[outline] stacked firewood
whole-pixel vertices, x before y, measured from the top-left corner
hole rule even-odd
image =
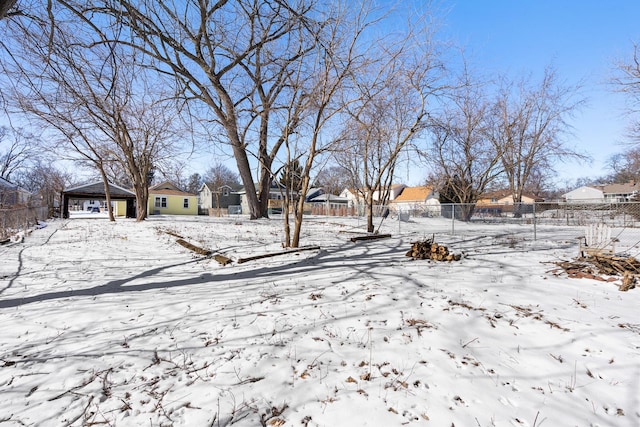
[[[410,250],[405,255],[414,259],[427,259],[439,261],[459,261],[461,257],[459,254],[450,253],[448,248],[435,242],[433,239],[426,239],[428,240],[413,242]]]

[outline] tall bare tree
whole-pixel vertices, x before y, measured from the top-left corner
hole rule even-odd
[[[239,179],[238,174],[234,172],[228,167],[225,164],[217,162],[205,172],[204,178],[204,182],[211,183],[217,188],[226,185],[234,187],[239,185]]]
[[[317,35],[319,42],[309,54],[302,70],[291,79],[298,90],[289,111],[291,123],[300,123],[299,130],[296,134],[298,145],[293,150],[290,132],[285,140],[287,156],[285,165],[299,164],[301,168],[298,188],[299,194],[295,211],[295,220],[293,233],[291,235],[288,220],[288,209],[285,210],[285,245],[295,247],[299,247],[302,228],[305,197],[311,185],[311,175],[319,159],[330,153],[339,141],[339,130],[343,123],[348,107],[359,100],[359,92],[354,90],[355,77],[365,70],[365,66],[374,60],[368,55],[373,53],[363,41],[369,34],[377,20],[371,16],[372,8],[370,2],[362,2],[355,8],[348,2],[335,2]],[[288,190],[285,195],[285,201],[292,194]]]
[[[483,83],[474,81],[466,69],[463,76],[444,100],[442,110],[432,113],[429,124],[431,140],[428,152],[423,156],[431,167],[432,174],[429,181],[434,187],[439,189],[442,202],[463,204],[460,209],[462,219],[468,220],[473,212],[473,205],[481,195],[501,173],[500,154],[487,137],[487,123],[490,111],[489,99],[484,91],[487,86]]]
[[[15,43],[20,43],[20,48],[12,51],[14,62],[4,68],[13,75],[14,100],[17,107],[54,130],[63,147],[72,147],[82,160],[90,162],[99,172],[104,182],[110,219],[114,220],[108,188],[108,164],[118,163],[127,173],[136,193],[137,219],[142,221],[146,216],[148,193],[148,175],[161,156],[171,157],[176,113],[173,107],[170,114],[167,105],[155,97],[158,93],[152,86],[160,83],[143,80],[144,75],[136,65],[135,52],[114,43],[107,43],[112,37],[109,29],[104,30],[61,9],[53,12],[57,19],[49,20],[49,16],[31,16],[29,21],[13,19]],[[33,21],[50,30],[44,33],[33,31]]]
[[[426,129],[431,102],[443,89],[443,65],[435,44],[429,36],[432,32],[427,20],[423,20],[424,25],[409,32],[399,40],[385,39],[369,51],[376,52],[376,60],[368,63],[368,70],[353,76],[354,86],[357,91],[357,102],[351,104],[342,139],[342,146],[336,157],[340,165],[354,174],[353,182],[361,184],[360,189],[367,212],[367,231],[373,232],[374,197],[378,195],[377,203],[384,204],[389,198],[389,192],[395,176],[395,169],[399,156]]]
[[[215,120],[224,131],[228,143],[231,147],[245,188],[252,218],[266,216],[270,183],[272,178],[271,165],[288,133],[294,131],[295,123],[273,129],[272,116],[290,103],[287,84],[290,73],[297,67],[297,63],[317,42],[315,35],[322,25],[311,18],[315,0],[307,0],[292,2],[251,0],[219,1],[208,0],[176,2],[160,2],[149,0],[121,0],[113,2],[96,0],[89,9],[79,2],[72,8],[88,20],[97,18],[117,26],[123,25],[131,39],[126,43],[144,53],[145,63],[163,74],[173,76],[183,99],[203,102],[208,108],[206,119]],[[257,193],[251,167],[257,163],[260,170]]]
[[[564,139],[570,130],[569,120],[585,102],[579,95],[580,86],[563,85],[553,68],[546,68],[541,81],[537,84],[530,78],[520,80],[516,83],[506,79],[502,81],[492,114],[493,120],[489,127],[489,137],[500,155],[504,173],[515,203],[521,203],[523,192],[534,172],[553,171],[556,162],[587,159],[586,155],[569,146]]]

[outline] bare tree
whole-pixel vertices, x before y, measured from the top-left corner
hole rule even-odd
[[[504,174],[515,203],[521,203],[522,195],[534,172],[552,172],[556,161],[585,160],[587,156],[568,146],[563,139],[570,129],[568,119],[585,103],[579,96],[579,86],[565,86],[560,82],[556,72],[551,68],[546,68],[542,80],[538,84],[532,83],[530,78],[524,79],[515,84],[505,79],[502,83],[491,117],[495,120],[489,125],[489,137],[500,155]]]
[[[486,137],[488,116],[490,107],[487,96],[484,92],[485,84],[473,81],[467,70],[446,99],[441,110],[432,114],[429,125],[431,141],[428,152],[422,154],[433,171],[429,183],[439,189],[441,202],[463,204],[459,211],[463,220],[468,220],[473,213],[473,204],[501,173],[500,165],[501,155]]]
[[[10,180],[13,173],[27,167],[38,160],[38,152],[39,140],[32,134],[21,129],[11,128],[4,126],[0,126],[0,177]]]
[[[63,190],[74,183],[71,174],[54,166],[54,162],[48,162],[40,160],[34,163],[30,168],[22,170],[18,172],[16,181],[19,185],[38,197],[48,208],[48,215],[52,217],[59,213],[56,208],[60,206],[60,198]]]
[[[442,89],[441,81],[443,68],[435,44],[428,36],[432,30],[426,24],[409,32],[400,40],[386,39],[369,51],[377,54],[376,61],[369,63],[367,71],[353,76],[354,86],[357,90],[357,101],[351,105],[342,138],[342,146],[336,156],[340,165],[353,173],[353,182],[361,184],[360,190],[367,212],[367,232],[374,232],[373,216],[375,203],[385,204],[388,200],[398,158],[425,129],[428,122],[429,103]]]
[[[329,194],[337,195],[352,184],[348,173],[350,172],[339,166],[332,165],[320,170],[316,176],[314,186],[321,187]]]
[[[221,163],[216,163],[205,173],[204,182],[209,185],[210,189],[214,193],[216,200],[215,206],[219,215],[220,212],[220,197],[223,193],[223,187],[227,186],[233,189],[239,185],[239,179],[237,174]]]
[[[624,94],[627,98],[629,109],[628,114],[631,116],[637,116],[640,111],[640,46],[634,42],[632,56],[630,60],[626,61],[619,61],[616,68],[617,72],[612,80],[615,90]],[[640,143],[640,118],[636,118],[631,121],[628,131],[629,137],[636,143]]]
[[[621,153],[617,153],[611,156],[607,161],[607,165],[611,172],[608,177],[608,181],[616,183],[623,183],[633,181],[640,182],[640,147],[632,147]]]
[[[251,218],[266,216],[270,183],[272,178],[271,165],[288,133],[294,131],[294,123],[272,128],[272,116],[284,106],[289,105],[288,77],[298,62],[316,43],[315,33],[322,24],[311,19],[313,0],[294,2],[266,2],[258,0],[217,1],[208,0],[177,2],[160,2],[148,0],[120,0],[116,2],[96,1],[93,8],[86,8],[80,3],[73,6],[74,11],[90,20],[100,13],[100,19],[116,26],[123,25],[131,36],[129,46],[143,52],[146,65],[174,78],[182,99],[200,101],[209,107],[205,119],[214,119],[224,131],[228,143],[232,148],[240,176],[246,189]],[[251,160],[256,161],[260,169],[259,184],[257,193],[251,169]]]
[[[305,197],[311,185],[311,174],[318,161],[333,150],[340,139],[334,129],[339,129],[348,107],[359,100],[359,92],[353,90],[356,76],[365,70],[365,66],[373,60],[368,55],[373,53],[363,41],[378,20],[371,17],[372,8],[370,2],[362,2],[355,8],[348,2],[335,2],[333,9],[329,10],[317,35],[318,42],[308,55],[299,72],[291,76],[292,87],[297,88],[292,97],[286,122],[296,124],[297,133],[285,132],[285,142],[287,157],[284,163],[287,172],[291,174],[293,165],[299,165],[299,182],[285,191],[284,225],[285,229],[285,246],[299,247],[302,228]],[[295,194],[299,194],[294,212],[295,216],[294,230],[291,235],[288,216],[290,199]]]
[[[137,220],[146,218],[149,173],[162,156],[171,157],[174,136],[175,108],[170,114],[166,104],[154,97],[157,93],[152,87],[155,83],[146,81],[135,63],[135,52],[114,43],[105,43],[110,36],[99,27],[78,19],[77,15],[65,16],[63,9],[55,12],[56,19],[51,21],[47,15],[37,19],[32,15],[29,21],[14,20],[15,41],[20,47],[19,53],[14,49],[12,67],[5,67],[13,76],[14,99],[17,107],[54,130],[63,146],[72,148],[82,160],[90,162],[99,172],[104,183],[110,219],[114,220],[108,188],[108,164],[118,163],[126,172],[135,190],[137,206]],[[39,33],[31,29],[34,21],[49,29],[49,33]]]
[[[208,183],[212,183],[216,189],[224,185],[234,187],[240,184],[239,180],[238,175],[222,163],[216,163],[208,169],[204,176],[204,181]]]

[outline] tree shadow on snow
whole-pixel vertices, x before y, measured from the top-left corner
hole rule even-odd
[[[297,261],[268,265],[261,264],[252,269],[239,271],[231,269],[217,270],[213,273],[205,273],[192,277],[141,283],[128,285],[130,283],[143,279],[158,277],[163,273],[174,268],[202,262],[203,257],[184,262],[153,268],[127,278],[114,280],[101,285],[80,289],[68,289],[18,298],[0,300],[0,309],[24,306],[32,303],[80,297],[89,297],[126,292],[140,292],[159,289],[165,289],[210,283],[228,283],[242,288],[248,282],[263,279],[286,278],[287,274],[307,275],[311,273],[320,271],[324,274],[329,274],[333,269],[348,270],[352,274],[340,276],[342,281],[370,276],[382,267],[387,267],[391,261],[400,262],[404,257],[405,247],[403,242],[399,240],[392,245],[356,244],[346,243],[339,247],[323,249],[315,256]],[[353,253],[354,248],[360,249],[357,253]]]

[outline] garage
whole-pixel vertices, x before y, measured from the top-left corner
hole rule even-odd
[[[62,214],[63,218],[69,218],[70,206],[73,202],[76,209],[81,201],[105,201],[106,197],[105,186],[103,182],[97,182],[88,184],[65,190],[62,193]],[[127,218],[136,218],[136,197],[134,193],[117,185],[109,183],[108,185],[110,196],[112,203],[117,202],[124,202],[125,208],[124,216]],[[122,216],[121,212],[118,216]]]

